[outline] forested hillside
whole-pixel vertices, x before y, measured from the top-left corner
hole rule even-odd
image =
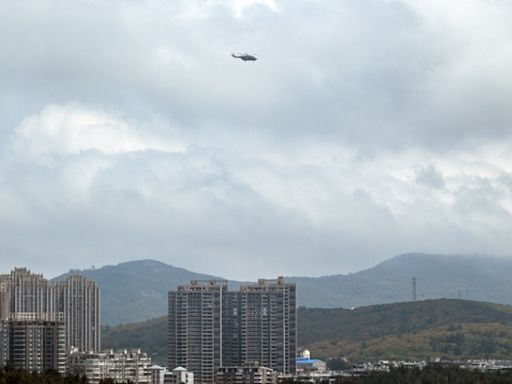
[[[509,358],[512,354],[512,308],[504,305],[453,299],[441,299],[380,305],[358,308],[353,310],[341,309],[318,309],[298,308],[298,335],[299,347],[311,349],[314,356],[324,358],[335,356],[346,357],[354,361],[361,361],[385,359],[428,359],[439,356],[450,358],[477,358],[490,357]],[[103,347],[111,348],[139,347],[151,354],[157,362],[164,363],[166,358],[167,326],[166,316],[148,321],[109,328],[103,332]]]

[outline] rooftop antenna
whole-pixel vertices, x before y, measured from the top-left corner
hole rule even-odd
[[[412,301],[415,302],[417,298],[416,293],[416,277],[413,277],[412,282]]]

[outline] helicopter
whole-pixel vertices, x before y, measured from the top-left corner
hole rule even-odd
[[[245,62],[248,61],[256,61],[257,59],[257,57],[253,55],[251,55],[246,52],[247,53],[232,53],[232,57],[241,59],[242,60]]]

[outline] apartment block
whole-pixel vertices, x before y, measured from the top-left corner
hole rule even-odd
[[[0,320],[0,363],[4,364],[8,361],[15,367],[25,369],[32,372],[43,372],[50,369],[54,369],[60,373],[66,373],[66,367],[65,335],[63,324],[57,321],[33,320],[11,320]]]
[[[223,281],[210,281],[206,282],[194,281],[190,285],[179,286],[177,290],[169,292],[169,353],[168,366],[172,369],[181,366],[194,373],[196,381],[200,383],[213,383],[217,368],[223,365],[223,353],[222,342],[224,329],[223,324],[223,302],[227,289],[227,283]]]
[[[8,274],[0,275],[0,318],[4,319],[32,321],[55,321],[64,323],[65,348],[68,352],[73,346],[81,351],[99,351],[101,346],[100,297],[99,288],[95,282],[91,281],[80,275],[70,275],[65,280],[51,283],[40,274],[35,274],[24,268],[15,268]]]
[[[260,280],[254,284],[242,285],[238,291],[228,291],[227,281],[193,281],[187,285],[180,286],[174,291],[169,292],[169,312],[168,316],[169,336],[169,354],[168,365],[170,369],[181,366],[194,373],[196,382],[209,384],[214,382],[219,368],[243,366],[249,363],[256,363],[283,374],[295,373],[296,337],[296,302],[295,285],[288,283],[281,277],[274,280]]]
[[[248,362],[258,362],[263,366],[277,371],[284,374],[295,373],[296,365],[296,289],[294,284],[287,284],[282,277],[275,280],[260,279],[256,284],[242,285],[239,292],[240,318],[240,360],[242,364]]]
[[[65,325],[66,333],[66,349],[76,348],[80,351],[89,352],[99,351],[101,347],[100,303],[100,297],[99,288],[96,283],[87,279],[81,275],[71,275],[66,280],[57,282],[51,286],[50,295],[52,298],[52,309],[54,313],[62,313],[62,317]]]

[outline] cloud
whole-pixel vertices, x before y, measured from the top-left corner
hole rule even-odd
[[[5,1],[0,8],[0,103],[0,200],[0,238],[6,249],[21,260],[54,274],[65,269],[143,257],[153,257],[203,272],[206,258],[213,274],[249,278],[264,274],[319,274],[350,271],[370,265],[396,253],[409,251],[507,253],[512,211],[510,172],[512,166],[510,114],[511,6],[502,1],[406,1],[334,0],[228,1],[60,2],[41,0],[28,6]],[[260,57],[256,64],[232,60],[231,51],[248,51]],[[50,254],[56,262],[37,261]],[[2,260],[4,270],[11,261]]]
[[[420,167],[415,169],[415,180],[419,183],[432,187],[436,188],[440,188],[444,187],[445,183],[442,173],[438,171],[434,165],[430,164],[425,167]]]
[[[163,144],[156,139],[141,134],[130,126],[120,118],[97,111],[88,109],[84,109],[74,105],[51,105],[46,107],[38,115],[26,117],[14,132],[12,144],[14,151],[22,152],[24,156],[34,157],[75,155],[88,151],[96,151],[106,154],[114,154],[141,151],[152,149],[157,150],[181,150],[180,146],[172,143]]]

